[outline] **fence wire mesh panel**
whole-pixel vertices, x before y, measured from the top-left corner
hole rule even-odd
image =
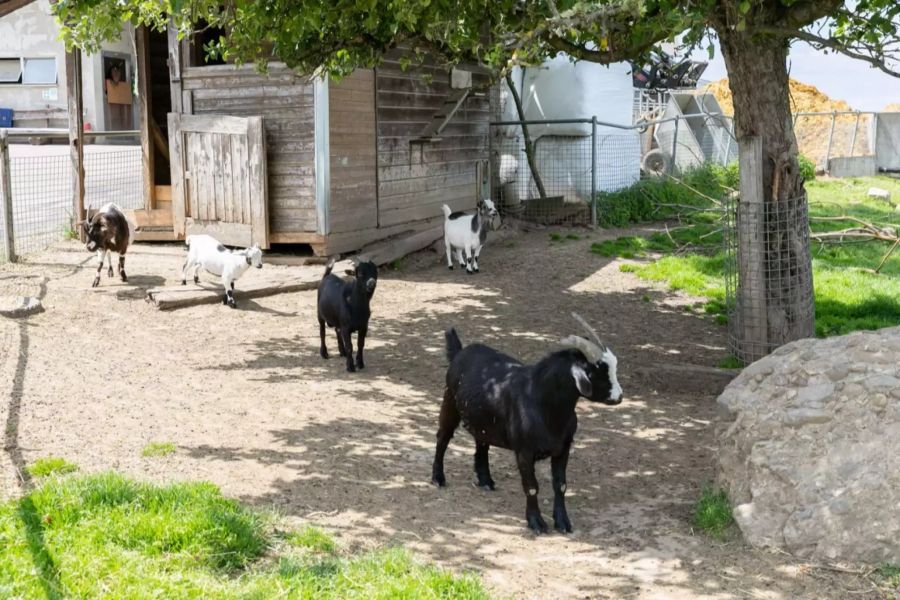
[[[528,158],[520,123],[509,125],[492,125],[491,148],[493,195],[498,201],[498,208],[507,215],[542,224],[584,226],[592,224],[592,202],[597,192],[617,190],[635,183],[640,178],[640,137],[636,129],[617,129],[598,127],[594,133],[590,120],[574,120],[567,122],[528,125],[533,145],[533,163]],[[537,180],[541,181],[545,193],[542,198]],[[532,171],[532,165],[537,173],[537,178]],[[570,135],[561,135],[560,130]]]
[[[64,237],[67,230],[71,230],[72,200],[72,166],[68,155],[14,157],[10,158],[14,241],[17,254],[24,254],[41,250]]]
[[[821,169],[828,169],[828,160],[832,158],[874,156],[873,137],[874,113],[797,113],[794,117],[794,132],[797,139],[799,152],[811,160]]]
[[[85,205],[96,209],[109,202],[114,202],[124,209],[135,209],[143,207],[141,150],[139,146],[115,146],[110,147],[96,146],[85,153]]]
[[[806,197],[786,201],[757,203],[739,202],[736,197],[727,201],[725,235],[726,299],[729,347],[734,356],[747,364],[770,353],[781,345],[787,331],[800,329],[813,330],[815,312],[810,274],[809,229]],[[761,240],[761,244],[754,244],[754,240]]]
[[[72,232],[73,204],[72,176],[73,168],[67,145],[49,145],[10,144],[10,161],[14,239],[17,255],[39,251],[64,238],[68,232]],[[139,146],[86,145],[84,153],[85,179],[85,207],[96,209],[109,202],[114,202],[126,210],[143,207],[141,163],[141,151]]]

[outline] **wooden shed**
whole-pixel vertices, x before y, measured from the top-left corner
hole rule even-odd
[[[146,209],[135,211],[139,239],[172,240],[194,233],[209,232],[228,245],[308,244],[319,256],[354,251],[385,238],[411,236],[439,238],[443,202],[457,210],[471,208],[488,189],[488,130],[491,111],[488,94],[474,89],[486,82],[486,75],[429,64],[402,69],[403,50],[392,51],[378,69],[358,70],[338,83],[300,76],[280,63],[271,64],[267,74],[260,74],[254,65],[208,64],[202,53],[202,37],[179,41],[175,35],[139,29],[137,44]]]

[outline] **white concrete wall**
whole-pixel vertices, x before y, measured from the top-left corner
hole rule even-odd
[[[57,40],[58,27],[51,13],[49,0],[38,0],[0,18],[0,57],[56,58],[57,80],[55,85],[0,84],[0,108],[10,108],[14,110],[31,110],[49,108],[66,109],[65,49],[62,43]],[[83,85],[84,121],[96,130],[102,130],[105,126],[103,98],[103,69],[100,55],[84,55],[83,60]],[[131,64],[130,82],[133,78],[134,60],[132,49],[133,29],[127,26],[120,41],[102,46],[104,50],[129,55]],[[47,120],[23,121],[14,116],[15,126],[44,127],[48,125]],[[65,127],[66,121],[50,121],[49,126]]]

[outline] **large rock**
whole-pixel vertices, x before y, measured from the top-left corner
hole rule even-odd
[[[728,492],[734,508],[734,516],[747,541],[755,546],[780,547],[798,556],[828,560],[840,559],[876,563],[900,563],[900,326],[873,332],[862,332],[823,340],[809,339],[791,343],[747,367],[719,396],[720,421],[717,425],[720,483]]]

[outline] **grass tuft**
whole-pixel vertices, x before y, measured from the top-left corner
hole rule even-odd
[[[320,529],[312,526],[306,526],[298,531],[291,532],[286,536],[286,540],[289,545],[307,549],[317,553],[332,554],[336,553],[337,547],[333,539]]]
[[[729,369],[736,369],[743,368],[743,363],[736,357],[730,354],[721,360],[718,364],[718,368]]]
[[[176,452],[176,445],[171,442],[151,442],[142,449],[141,454],[144,457],[164,457]]]
[[[37,460],[26,468],[29,474],[34,477],[44,477],[55,474],[65,474],[72,473],[78,470],[78,466],[59,457],[45,457]]]
[[[113,472],[50,479],[24,497],[0,504],[0,593],[3,597],[42,598],[274,598],[281,597],[330,599],[380,597],[488,599],[478,579],[471,575],[457,576],[438,568],[416,562],[403,549],[389,549],[358,556],[340,557],[333,539],[313,526],[285,535],[286,544],[277,544],[269,519],[222,495],[217,487],[208,483],[187,482],[163,486],[136,482]]]
[[[701,496],[695,509],[693,524],[698,528],[715,537],[722,538],[725,532],[734,522],[730,505],[725,491],[707,485],[702,491]]]
[[[900,565],[887,564],[883,564],[876,569],[876,574],[881,583],[900,591]]]

